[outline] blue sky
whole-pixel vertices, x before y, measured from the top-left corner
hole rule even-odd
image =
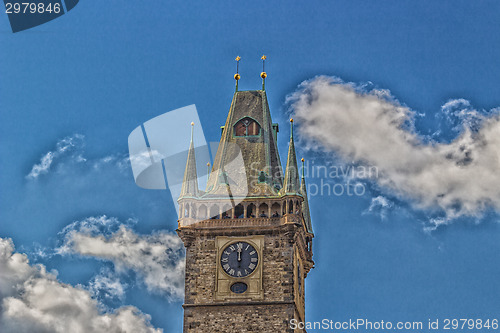
[[[142,269],[118,271],[119,257],[63,252],[60,247],[71,243],[63,229],[72,224],[74,232],[81,232],[88,218],[107,216],[90,222],[112,221],[90,235],[117,236],[118,224],[125,224],[145,242],[156,238],[167,239],[176,227],[176,216],[168,192],[143,190],[136,186],[126,161],[128,135],[138,125],[162,113],[195,103],[208,141],[218,141],[234,90],[235,55],[240,55],[240,89],[260,89],[261,54],[266,54],[267,90],[273,121],[280,123],[279,146],[283,163],[286,156],[289,131],[287,123],[291,104],[284,102],[300,83],[320,75],[333,76],[356,85],[359,98],[383,89],[390,90],[390,103],[410,110],[415,116],[408,118],[420,143],[454,142],[472,114],[491,120],[500,104],[500,4],[496,1],[335,1],[226,3],[145,1],[129,2],[112,0],[104,1],[81,1],[71,12],[47,24],[13,35],[6,16],[0,14],[0,87],[2,172],[0,176],[0,237],[13,239],[17,251],[27,253],[31,261],[58,271],[58,281],[87,288],[104,271],[127,287],[121,297],[101,297],[100,301],[111,309],[130,304],[151,316],[151,326],[170,332],[181,332],[182,304],[167,287],[147,285]],[[416,189],[401,181],[390,187],[376,180],[361,180],[368,187],[364,196],[312,196],[310,200],[315,235],[314,256],[316,267],[306,278],[307,320],[365,318],[372,320],[426,321],[430,318],[493,318],[500,313],[498,277],[500,273],[500,228],[495,199],[483,208],[474,206],[473,213],[450,216],[439,206],[412,195]],[[317,165],[379,160],[348,136],[331,133],[344,147],[328,142],[323,151],[309,149],[307,133],[298,121],[298,155]],[[31,178],[27,176],[49,151],[55,156],[47,172]],[[301,118],[316,110],[312,106],[292,109]],[[459,98],[469,101],[467,106],[443,105]],[[432,232],[432,219],[447,220]],[[409,177],[413,174],[388,174],[385,180],[394,181],[393,176]],[[469,167],[469,176],[484,169]],[[388,145],[381,153],[394,149]]]

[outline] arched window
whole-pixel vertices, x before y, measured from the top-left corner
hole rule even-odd
[[[244,218],[244,209],[242,204],[238,204],[235,208],[235,218]]]
[[[297,260],[297,278],[298,284],[299,294],[302,295],[302,274],[301,269],[300,262],[301,261]]]
[[[219,207],[216,205],[212,205],[210,209],[210,218],[213,219],[219,219]]]
[[[230,205],[226,204],[223,207],[223,212],[221,218],[226,219],[233,218],[232,213],[232,207]]]
[[[262,203],[259,207],[259,212],[258,210],[259,217],[268,217],[268,205],[266,203]]]
[[[204,219],[208,218],[207,217],[207,208],[206,206],[202,204],[199,208],[198,210],[198,214],[199,218]]]
[[[253,204],[251,204],[247,206],[247,218],[251,218],[256,217],[256,206]]]
[[[234,126],[234,135],[237,136],[256,136],[260,134],[260,127],[258,123],[254,120],[248,117],[245,117],[237,122]]]
[[[271,209],[272,217],[280,217],[281,207],[279,203],[273,203],[273,206],[272,204]]]

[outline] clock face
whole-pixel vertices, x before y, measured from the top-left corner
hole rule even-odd
[[[254,271],[258,264],[258,254],[255,248],[250,244],[246,242],[242,241],[231,244],[226,247],[223,251],[220,259],[223,270],[229,275],[233,277],[244,277],[250,275]]]

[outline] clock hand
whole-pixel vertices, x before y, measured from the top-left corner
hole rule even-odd
[[[241,248],[238,248],[237,253],[238,251],[238,261],[241,261],[241,252],[242,252]]]

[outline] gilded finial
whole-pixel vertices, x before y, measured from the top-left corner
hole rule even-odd
[[[305,168],[304,163],[305,159],[303,158],[301,158],[302,166],[302,179],[306,178],[305,177]]]
[[[265,71],[265,61],[267,57],[264,54],[261,58],[261,59],[263,63],[262,71],[260,75],[262,79],[262,89],[264,92],[265,88],[265,78],[267,77],[267,73]]]
[[[191,142],[193,141],[194,131],[194,122],[191,122]]]
[[[194,126],[194,122],[191,122],[191,126]]]
[[[290,118],[290,127],[291,125],[290,130],[291,130],[290,135],[291,139],[293,139],[293,122],[294,122],[293,118]]]
[[[290,121],[292,124],[294,122],[293,118],[291,118]]]
[[[235,90],[238,91],[238,82],[241,77],[239,74],[239,62],[241,59],[240,55],[239,57],[238,55],[235,59],[237,63],[237,68],[235,76],[234,74],[234,78],[236,81],[236,86]]]

